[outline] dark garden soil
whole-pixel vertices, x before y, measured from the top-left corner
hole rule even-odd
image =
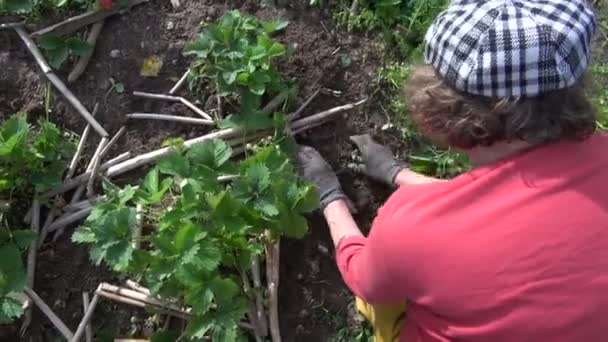
[[[364,36],[351,36],[336,28],[330,16],[295,1],[286,9],[263,8],[253,1],[182,1],[182,7],[175,10],[167,0],[151,0],[128,13],[108,19],[97,44],[94,56],[84,75],[70,87],[87,108],[100,103],[98,119],[112,135],[125,124],[128,132],[111,152],[112,156],[130,149],[134,155],[159,148],[162,141],[169,137],[193,138],[208,132],[205,128],[176,123],[145,121],[127,121],[124,115],[130,112],[189,113],[184,106],[142,99],[130,95],[135,90],[166,94],[188,67],[189,60],[181,55],[183,49],[199,30],[199,24],[216,19],[230,8],[238,8],[266,20],[282,15],[290,20],[290,25],[278,37],[294,48],[293,54],[282,62],[280,68],[284,77],[296,80],[301,85],[296,107],[321,86],[341,92],[340,96],[322,94],[306,109],[304,116],[371,96],[376,69],[382,64],[382,43]],[[280,303],[281,329],[284,341],[330,341],[337,329],[357,322],[352,306],[352,297],[342,282],[333,257],[333,248],[323,219],[318,213],[310,217],[311,233],[303,240],[283,240],[281,254]],[[337,120],[315,129],[298,138],[300,143],[317,147],[338,173],[344,187],[357,209],[356,219],[364,230],[368,229],[378,207],[391,192],[350,171],[346,166],[353,161],[353,148],[347,139],[351,134],[370,132],[379,140],[402,152],[397,132],[380,130],[388,120],[373,98],[364,107],[347,112]],[[70,328],[75,329],[82,316],[81,291],[93,291],[101,281],[119,283],[123,281],[104,268],[91,266],[86,249],[70,242],[72,227],[55,242],[47,242],[39,251],[35,290],[65,322]],[[36,64],[13,31],[0,31],[0,119],[21,110],[37,115],[44,115],[43,99],[45,87]],[[95,330],[121,336],[145,336],[157,323],[144,320],[147,315],[131,307],[102,301],[93,321]],[[37,311],[27,337],[17,338],[18,324],[8,329],[0,328],[0,341],[30,340],[35,341],[50,341],[55,335],[52,325]],[[80,135],[86,122],[60,98],[56,98],[50,117],[53,122]],[[143,60],[150,55],[159,55],[164,62],[159,76],[146,78],[139,73]],[[124,84],[126,91],[120,95],[111,89],[110,77]],[[114,181],[121,182],[135,179],[133,172]],[[70,68],[65,66],[59,74],[65,80]],[[86,154],[91,155],[96,144],[93,139]],[[43,22],[55,22],[62,18],[49,18]]]

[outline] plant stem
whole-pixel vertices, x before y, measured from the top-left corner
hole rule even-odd
[[[67,19],[61,22],[32,33],[33,38],[51,33],[61,36],[71,34],[79,30],[83,27],[90,25],[106,18],[129,10],[133,7],[140,4],[148,2],[150,0],[132,0],[123,8],[117,3],[109,10],[93,10]]]
[[[190,69],[188,69],[178,81],[171,89],[169,92],[170,95],[173,95],[179,91],[183,86],[186,82],[189,74],[190,73]]]
[[[85,331],[89,323],[93,316],[93,314],[99,300],[99,296],[96,292],[87,310],[78,326],[76,331],[73,337],[68,341],[73,342],[79,342],[82,335]]]
[[[212,126],[216,124],[211,120],[194,118],[177,116],[173,115],[160,114],[148,113],[133,113],[131,114],[127,114],[126,117],[132,119],[143,119],[162,120],[179,122],[197,124],[206,125],[210,125]]]
[[[262,342],[262,329],[258,318],[255,300],[252,291],[250,282],[246,272],[239,268],[239,272],[242,280],[244,293],[248,298],[248,317],[254,328],[254,335],[256,342]]]
[[[69,341],[73,336],[73,334],[70,330],[61,320],[50,308],[33,290],[26,286],[24,289],[25,294],[35,303],[38,307],[49,319],[61,334]]]
[[[82,293],[83,303],[83,314],[87,315],[86,314],[90,306],[90,301],[89,294],[88,292],[84,292]],[[85,338],[86,342],[92,342],[92,335],[93,337],[91,324],[90,323],[86,325],[85,330]]]
[[[71,83],[77,80],[83,73],[88,65],[91,58],[93,54],[96,42],[101,32],[105,22],[105,20],[100,20],[92,25],[91,31],[89,33],[86,40],[87,44],[91,47],[90,51],[80,57],[68,77],[68,82]]]

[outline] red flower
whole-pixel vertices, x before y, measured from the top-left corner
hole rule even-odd
[[[113,5],[113,1],[111,0],[98,0],[100,7],[106,10],[107,10],[111,9]]]

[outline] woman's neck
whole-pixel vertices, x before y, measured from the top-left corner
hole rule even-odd
[[[474,166],[481,166],[494,163],[527,150],[534,146],[533,144],[523,141],[513,141],[511,142],[498,142],[490,146],[479,146],[464,151],[467,155]]]

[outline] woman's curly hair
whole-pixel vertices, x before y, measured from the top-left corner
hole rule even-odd
[[[414,69],[410,78],[403,89],[414,120],[420,130],[430,138],[439,144],[464,149],[468,149],[478,146],[489,146],[500,141],[522,140],[535,145],[554,142],[563,139],[585,139],[596,130],[596,114],[585,93],[583,82],[572,87],[536,97],[493,98],[466,94],[456,90],[444,82],[431,66],[419,66]]]

